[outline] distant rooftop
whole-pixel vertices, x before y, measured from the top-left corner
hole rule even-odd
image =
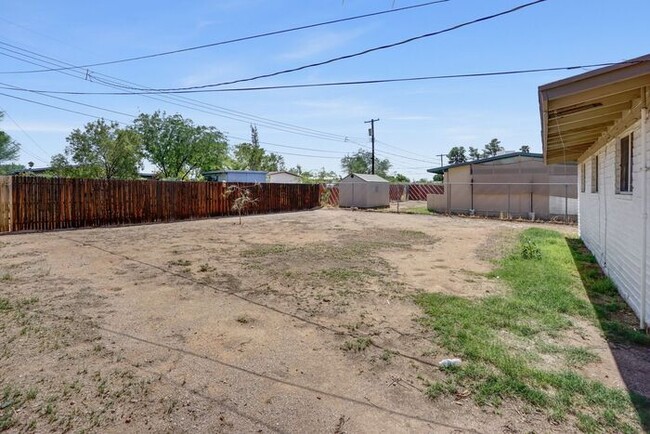
[[[463,163],[453,164],[445,166],[434,168],[428,169],[427,172],[432,173],[438,174],[442,174],[451,168],[464,166],[472,164],[473,165],[499,160],[523,156],[523,157],[527,157],[543,159],[543,154],[537,153],[515,152],[505,152],[498,155],[491,157],[474,160],[467,161]]]

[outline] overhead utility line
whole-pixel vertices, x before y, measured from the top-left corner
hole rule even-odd
[[[427,33],[396,42],[375,47],[354,53],[333,58],[323,61],[278,71],[246,78],[210,84],[172,88],[162,88],[154,89],[161,91],[202,89],[229,85],[282,75],[329,64],[344,60],[361,56],[371,53],[392,48],[410,43],[419,40],[436,36],[466,27],[471,25],[490,20],[516,12],[540,3],[546,2],[548,0],[536,0],[531,2],[497,13],[461,23],[441,30]],[[144,90],[140,88],[129,88],[133,90]]]
[[[24,89],[28,91],[36,91],[51,94],[84,95],[157,95],[203,93],[218,92],[230,92],[275,90],[304,88],[327,87],[392,83],[464,78],[475,78],[514,75],[547,72],[568,71],[580,69],[586,69],[625,64],[634,64],[648,62],[648,60],[635,60],[637,61],[611,62],[554,67],[523,69],[470,73],[452,74],[425,76],[367,80],[346,81],[302,84],[276,85],[268,86],[248,87],[217,89],[187,90],[173,91],[175,90],[163,91],[157,90],[110,92],[61,91]]]
[[[74,69],[83,69],[92,67],[109,65],[154,58],[224,45],[288,33],[334,24],[398,12],[429,6],[436,4],[449,2],[451,0],[437,0],[414,5],[391,9],[349,17],[300,26],[291,28],[273,31],[211,43],[145,55],[126,58],[82,65],[56,68],[49,68],[37,70],[9,71],[0,71],[0,74],[26,74],[59,71]]]

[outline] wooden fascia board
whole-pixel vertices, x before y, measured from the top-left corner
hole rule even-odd
[[[583,162],[611,141],[640,119],[642,104],[640,98],[631,109],[625,112],[620,120],[608,129],[580,156],[579,161]]]
[[[553,98],[547,95],[548,101],[548,105],[547,110],[552,111],[568,107],[569,106],[588,103],[619,94],[639,89],[650,84],[650,76],[637,77],[637,78],[618,83],[611,84],[601,87],[591,89],[575,94]]]

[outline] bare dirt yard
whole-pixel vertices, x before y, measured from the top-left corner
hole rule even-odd
[[[366,432],[577,432],[573,419],[555,419],[519,400],[481,402],[473,399],[471,390],[436,395],[430,389],[448,374],[437,366],[440,359],[459,356],[437,341],[437,332],[422,321],[424,310],[415,300],[418,294],[436,293],[476,300],[510,291],[501,280],[489,274],[522,230],[536,225],[500,221],[323,209],[310,212],[246,217],[242,226],[229,218],[167,224],[0,236],[0,381],[3,393],[0,403],[0,428],[18,432]],[[626,387],[608,342],[593,322],[579,322],[580,342],[596,355],[579,368],[586,376],[623,391]],[[650,364],[641,354],[634,361],[644,373]],[[575,236],[575,227],[549,226],[567,235]]]

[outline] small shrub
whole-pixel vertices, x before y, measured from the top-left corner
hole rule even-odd
[[[542,253],[540,248],[538,244],[534,241],[529,238],[524,238],[521,245],[521,255],[523,259],[533,259],[538,260],[542,258]]]
[[[364,351],[367,347],[371,345],[372,341],[370,338],[362,337],[352,340],[346,341],[342,347],[343,350],[348,351],[360,352]]]

